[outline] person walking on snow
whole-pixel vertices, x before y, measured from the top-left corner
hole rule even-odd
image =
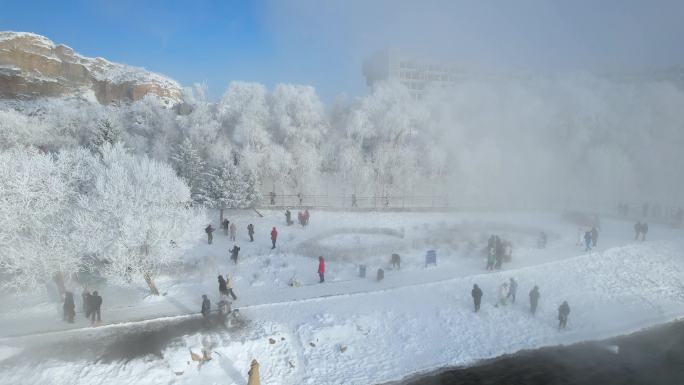
[[[293,222],[291,218],[291,213],[289,209],[285,212],[286,221],[286,225],[289,226],[293,224]]]
[[[508,283],[506,282],[505,282],[500,286],[499,291],[499,300],[496,306],[498,307],[499,305],[504,306],[508,305],[507,304],[507,299],[509,291]]]
[[[98,293],[97,291],[94,291],[92,295],[91,319],[91,324],[100,323],[101,321],[101,312],[102,298]]]
[[[570,308],[566,300],[560,306],[558,310],[559,327],[559,330],[564,329],[566,328],[569,312],[570,314]]]
[[[638,240],[639,237],[642,231],[642,225],[640,221],[637,221],[637,222],[634,226],[635,235],[634,240]]]
[[[240,249],[240,247],[235,244],[234,244],[233,248],[230,251],[231,255],[231,259],[235,265],[238,261],[238,256]]]
[[[515,282],[515,279],[511,277],[509,283],[509,289],[508,293],[507,298],[511,298],[511,303],[515,303],[517,290],[518,284],[516,280]]]
[[[72,292],[66,291],[65,294],[65,298],[63,306],[63,320],[64,320],[70,323],[74,323],[75,311],[75,306],[73,294]]]
[[[319,256],[318,274],[320,279],[319,283],[323,283],[324,282],[325,266],[325,262],[323,257],[321,256]]]
[[[250,223],[247,227],[249,238],[250,236],[250,242],[253,242],[254,240],[254,225]]]
[[[208,244],[212,244],[213,238],[213,234],[212,234],[215,230],[211,225],[210,223],[205,229],[206,234],[207,232],[208,240]]]
[[[206,294],[202,295],[203,299],[201,309],[201,313],[205,319],[208,317],[210,313],[210,309],[211,305],[209,300]]]
[[[222,221],[221,226],[224,231],[224,235],[227,236],[228,236],[230,222],[227,218]]]
[[[275,249],[278,233],[275,226],[274,228],[273,226],[271,233],[272,249]]]
[[[642,241],[645,241],[646,234],[648,233],[648,224],[645,222],[644,222],[641,227]]]
[[[496,247],[495,252],[495,263],[494,268],[498,270],[499,269],[501,269],[505,252],[503,244],[500,239],[500,238],[497,237]]]
[[[224,296],[227,295],[227,283],[223,276],[222,275],[218,275],[218,279],[219,289],[220,295]]]
[[[531,290],[529,294],[530,302],[530,310],[533,315],[537,312],[536,311],[538,305],[538,301],[540,297],[539,288],[535,285],[533,289]]]
[[[493,270],[495,265],[496,257],[495,246],[492,246],[488,248],[487,262],[486,269],[489,270]]]
[[[401,260],[401,258],[399,254],[393,253],[391,256],[391,265],[392,269],[395,269],[400,270]]]
[[[597,247],[597,242],[599,234],[599,233],[598,229],[594,226],[591,230],[591,236],[592,246],[593,248]]]
[[[237,229],[235,223],[231,223],[229,228],[230,230],[230,240],[234,242],[236,241],[236,231]]]
[[[480,308],[481,303],[481,299],[483,295],[482,291],[477,284],[473,284],[473,288],[471,291],[471,295],[473,299],[474,303],[474,308],[475,312],[478,312]]]
[[[585,248],[585,252],[589,252],[591,249],[591,233],[590,231],[586,231],[584,235]]]
[[[88,289],[84,289],[84,291],[82,294],[82,301],[83,311],[86,319],[89,319],[90,317],[92,306],[92,295]]]
[[[230,273],[229,272],[226,276],[226,281],[225,279],[226,285],[226,289],[227,287],[226,293],[231,296],[233,300],[237,300],[237,298],[233,290],[233,281],[232,277]]]

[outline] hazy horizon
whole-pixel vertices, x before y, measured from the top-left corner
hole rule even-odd
[[[262,1],[253,3],[200,1],[191,3],[76,1],[54,3],[45,1],[40,7],[46,11],[36,15],[35,6],[12,0],[5,2],[0,21],[0,29],[38,33],[88,56],[99,56],[114,61],[141,67],[169,76],[187,86],[206,82],[211,100],[217,100],[232,80],[259,82],[271,87],[278,83],[311,84],[328,104],[340,95],[359,96],[368,93],[361,69],[364,59],[377,50],[391,47],[445,60],[469,68],[503,71],[556,72],[634,72],[684,65],[684,52],[678,48],[684,43],[684,3],[673,1],[634,1],[571,2],[545,1],[502,2],[446,1],[412,2],[408,1],[338,2],[294,1],[290,2]]]

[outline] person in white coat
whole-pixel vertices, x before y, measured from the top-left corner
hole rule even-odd
[[[234,242],[236,241],[236,232],[237,228],[234,222],[233,221],[230,225],[229,229],[230,231],[230,240]]]
[[[496,306],[498,307],[499,305],[504,306],[506,306],[509,293],[509,286],[508,282],[505,282],[500,286],[499,291],[499,300]]]

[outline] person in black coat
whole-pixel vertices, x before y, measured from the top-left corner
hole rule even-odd
[[[530,309],[532,314],[535,315],[538,304],[538,301],[540,297],[540,295],[538,286],[534,286],[534,288],[530,291],[529,295],[530,303]]]
[[[648,233],[648,224],[645,222],[644,222],[641,227],[642,242],[643,241],[645,241],[646,234]]]
[[[99,295],[97,291],[94,291],[92,295],[91,319],[91,321],[92,325],[93,324],[101,322],[101,306],[103,301],[101,296]]]
[[[83,307],[83,311],[86,319],[89,319],[92,311],[92,295],[89,290],[86,289],[82,294]]]
[[[75,311],[75,306],[73,293],[68,291],[65,294],[65,298],[63,306],[63,319],[70,323],[74,323]]]
[[[238,256],[240,249],[241,248],[236,245],[234,245],[234,247],[230,250],[231,256],[231,260],[235,263],[233,264],[237,264],[238,260]]]
[[[566,300],[560,306],[558,310],[559,328],[559,330],[564,329],[566,328],[568,317],[570,312],[570,308]]]
[[[206,294],[201,297],[203,298],[201,310],[201,314],[206,318],[209,316],[210,312],[210,308],[211,306],[210,301],[207,296]]]
[[[226,281],[222,275],[219,275],[218,278],[219,287],[219,291],[221,295],[227,295],[227,285]]]
[[[247,227],[249,238],[250,236],[250,242],[253,242],[254,240],[254,225],[250,223]]]
[[[393,253],[391,256],[391,263],[392,269],[395,269],[400,270],[401,260],[401,258],[399,254]]]
[[[215,230],[211,225],[210,223],[205,229],[205,231],[207,234],[208,240],[208,244],[212,244],[213,238],[213,233]]]
[[[221,223],[221,227],[224,231],[224,235],[228,236],[229,226],[230,226],[230,222],[226,217]]]
[[[483,295],[482,291],[477,284],[474,284],[471,293],[472,298],[473,296],[474,306],[475,312],[478,312],[480,308],[481,303],[481,299]]]
[[[495,263],[494,268],[497,269],[501,269],[504,257],[505,251],[503,244],[498,236],[496,237],[495,250]]]

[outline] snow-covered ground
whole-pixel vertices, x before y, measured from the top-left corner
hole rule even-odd
[[[243,249],[237,267],[230,263],[227,250],[233,244],[217,230],[213,245],[200,243],[188,253],[185,265],[157,282],[165,296],[145,298],[143,289],[100,285],[104,300],[103,318],[107,323],[128,322],[91,329],[79,313],[76,325],[62,323],[58,304],[44,302],[44,298],[1,298],[0,306],[10,310],[0,315],[0,383],[110,384],[225,383],[245,384],[250,361],[255,357],[261,364],[262,384],[371,384],[396,380],[413,373],[450,365],[463,365],[523,349],[615,336],[684,316],[684,243],[681,230],[652,224],[648,242],[633,243],[632,222],[602,219],[599,247],[587,255],[577,243],[577,225],[565,222],[556,213],[367,213],[313,212],[309,227],[286,226],[281,212],[266,212],[262,219],[250,211],[226,214],[239,225],[238,242]],[[118,337],[193,320],[189,313],[198,312],[201,294],[207,293],[215,304],[218,296],[216,275],[229,272],[234,276],[243,326],[226,330],[179,330],[160,345],[161,356],[133,356],[126,360],[100,360],[101,350],[94,353],[53,355],[47,353],[54,344],[106,344]],[[491,232],[514,242],[513,260],[499,272],[485,272],[482,250]],[[494,307],[498,286],[512,276],[519,280],[518,303],[504,307]],[[572,308],[568,331],[557,332],[557,306],[566,299]],[[541,293],[540,309],[535,317],[529,315],[527,294],[533,285],[539,285]],[[189,349],[197,350],[210,345],[214,358],[201,366],[190,360]],[[485,291],[481,313],[473,313],[470,291],[475,282]],[[317,255],[326,256],[326,284],[317,284]],[[439,266],[424,267],[425,250],[437,249]],[[388,268],[391,252],[402,254],[402,269],[394,272]],[[271,252],[268,233],[274,224],[279,230],[278,248]],[[536,237],[542,229],[550,236],[547,249],[536,249]],[[245,228],[248,223],[256,225],[256,242],[248,243]],[[385,281],[375,282],[375,272],[380,266],[386,270]],[[358,264],[368,265],[368,278],[358,278]],[[129,322],[164,316],[173,318],[143,322]],[[302,283],[301,287],[289,287],[292,276]]]

